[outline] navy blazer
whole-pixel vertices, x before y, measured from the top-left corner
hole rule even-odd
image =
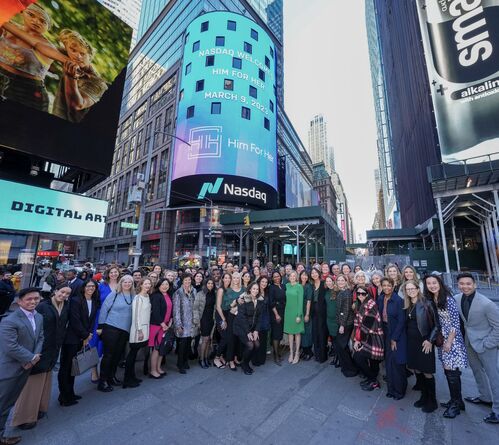
[[[71,344],[78,345],[86,339],[91,332],[92,334],[98,309],[98,305],[93,301],[91,313],[89,313],[85,298],[81,296],[75,296],[70,298],[69,303],[69,321],[64,344]]]
[[[396,360],[398,364],[405,364],[407,361],[407,345],[406,322],[406,316],[404,308],[404,301],[397,293],[393,293],[387,304],[387,326],[383,322],[386,337],[388,341],[393,340],[397,342],[397,350],[394,352]],[[384,299],[385,295],[382,291],[377,299],[377,303],[381,318],[383,317],[384,305]]]

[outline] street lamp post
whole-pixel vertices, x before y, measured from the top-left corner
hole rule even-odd
[[[145,219],[145,207],[147,200],[147,195],[151,173],[151,167],[155,135],[158,134],[166,135],[179,140],[189,146],[192,144],[172,134],[155,130],[152,130],[150,139],[148,145],[147,159],[144,184],[144,188],[141,193],[141,198],[139,212],[138,225],[135,243],[135,248],[133,253],[134,259],[133,266],[136,270],[139,266],[139,261],[142,254],[141,245]],[[172,150],[171,146],[169,150]]]

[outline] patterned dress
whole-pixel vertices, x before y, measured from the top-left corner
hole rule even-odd
[[[464,368],[468,366],[468,361],[466,349],[460,327],[460,317],[456,302],[452,296],[447,297],[447,305],[446,309],[437,309],[443,335],[446,341],[451,332],[455,331],[456,335],[451,348],[449,352],[443,351],[443,348],[438,348],[438,356],[444,367],[445,368],[454,370],[458,368]]]

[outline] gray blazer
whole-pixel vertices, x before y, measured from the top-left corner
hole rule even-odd
[[[31,324],[26,315],[19,308],[0,322],[0,380],[14,378],[26,371],[22,367],[33,359],[34,355],[41,353],[44,339],[43,330],[43,316],[35,313],[36,332],[34,332]]]
[[[472,302],[467,321],[463,315],[461,307],[462,293],[455,296],[458,309],[466,331],[466,338],[473,349],[478,353],[483,353],[487,349],[499,348],[499,309],[496,304],[482,294],[476,292]]]

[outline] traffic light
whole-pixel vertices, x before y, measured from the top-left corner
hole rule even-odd
[[[245,227],[249,227],[250,225],[250,219],[249,215],[246,215],[244,218],[244,225]]]

